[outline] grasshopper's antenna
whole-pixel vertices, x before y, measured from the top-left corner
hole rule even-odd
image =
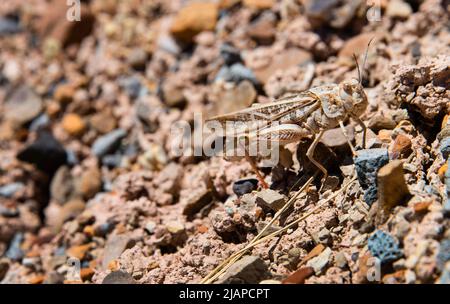
[[[355,61],[357,67],[358,73],[358,79],[360,84],[362,83],[361,72],[357,57],[353,52],[353,57]]]
[[[367,58],[368,57],[368,53],[370,45],[374,39],[376,37],[372,37],[368,43],[365,54],[362,68],[364,69],[361,71],[365,71]]]

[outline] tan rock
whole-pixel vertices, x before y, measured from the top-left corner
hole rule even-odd
[[[377,40],[381,34],[374,32],[364,33],[353,37],[345,42],[343,48],[339,51],[338,56],[340,61],[346,64],[354,64],[353,54],[358,56],[365,53],[368,45],[369,41],[373,38],[372,44],[375,45]]]
[[[79,178],[76,184],[76,193],[82,196],[83,198],[88,199],[94,196],[101,188],[102,183],[100,170],[94,166],[84,171]]]
[[[75,94],[76,88],[74,85],[70,84],[60,84],[56,89],[54,93],[54,99],[60,103],[67,104],[65,103],[69,103],[72,101]]]
[[[406,184],[403,171],[403,162],[399,160],[394,160],[384,166],[379,170],[377,175],[378,189],[378,206],[376,223],[384,223],[388,218],[392,209],[403,202],[406,198],[410,196],[410,193]]]

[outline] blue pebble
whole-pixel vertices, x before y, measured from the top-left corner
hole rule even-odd
[[[40,115],[32,121],[30,125],[29,130],[33,132],[46,127],[50,126],[50,119],[46,113]]]
[[[92,153],[98,157],[102,157],[111,152],[115,151],[118,147],[119,146],[121,141],[127,134],[125,130],[121,129],[117,129],[113,131],[96,139],[92,146]]]
[[[403,256],[402,250],[399,248],[398,241],[394,237],[387,233],[380,230],[378,230],[370,236],[368,240],[368,246],[369,250],[373,257],[380,259],[381,264],[388,263],[397,260]]]
[[[236,63],[228,67],[229,66],[224,66],[220,69],[215,78],[215,81],[222,80],[228,82],[233,82],[238,83],[242,81],[247,80],[251,82],[256,86],[258,86],[259,82],[254,74],[251,70],[240,63]]]
[[[442,154],[444,159],[448,159],[448,158],[450,155],[450,137],[447,137],[443,139],[440,144],[440,150]]]
[[[250,193],[255,190],[256,190],[258,184],[258,180],[254,179],[244,179],[235,182],[232,187],[233,192],[238,196],[241,196],[245,194]]]
[[[370,205],[377,200],[377,176],[378,170],[389,162],[389,155],[387,149],[381,148],[375,149],[367,149],[358,151],[356,156],[354,160],[355,167],[360,185],[365,191],[364,197],[367,204]]]
[[[22,259],[24,257],[24,253],[20,247],[24,239],[24,237],[23,233],[16,233],[12,240],[8,249],[6,253],[6,257],[14,261],[18,261]]]
[[[11,198],[15,193],[19,191],[25,187],[22,183],[17,182],[15,183],[11,183],[0,187],[0,197]]]

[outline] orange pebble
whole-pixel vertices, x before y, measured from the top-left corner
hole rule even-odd
[[[440,169],[439,167],[438,174],[441,180],[444,180],[445,174],[448,169],[448,160]]]

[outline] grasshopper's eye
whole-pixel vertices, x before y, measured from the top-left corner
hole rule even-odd
[[[342,89],[343,87],[343,89],[346,93],[351,95],[352,90],[352,86],[351,85],[347,83],[343,83]]]

